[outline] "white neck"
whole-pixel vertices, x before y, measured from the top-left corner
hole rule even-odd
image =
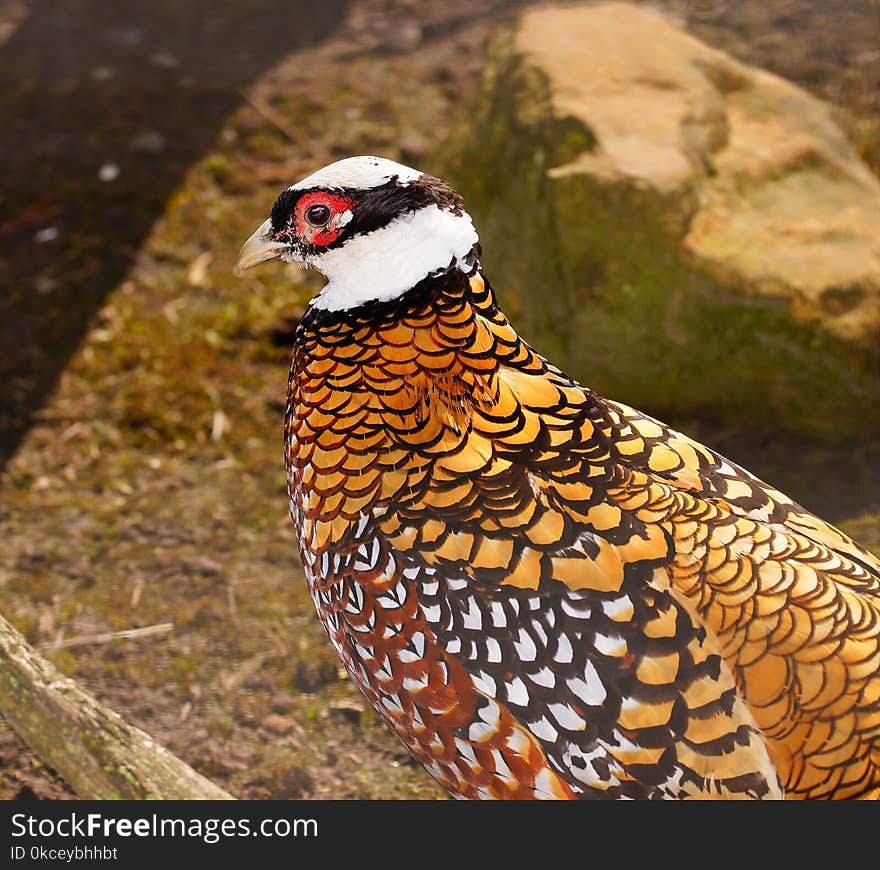
[[[451,262],[457,265],[479,240],[469,216],[464,211],[457,215],[433,204],[397,218],[381,229],[350,239],[342,246],[319,255],[306,258],[305,262],[327,276],[328,282],[311,304],[321,309],[335,311],[351,309],[370,301],[386,301],[399,297],[432,272],[447,268]]]

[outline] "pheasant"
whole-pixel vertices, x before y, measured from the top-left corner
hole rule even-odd
[[[296,328],[283,426],[290,509],[310,593],[329,639],[353,681],[408,750],[452,796],[469,799],[878,799],[880,786],[880,562],[850,538],[717,453],[645,414],[582,386],[530,347],[507,320],[481,267],[478,237],[460,196],[442,180],[386,159],[364,156],[336,161],[280,193],[268,219],[242,247],[237,272],[273,258],[317,268],[328,278]]]

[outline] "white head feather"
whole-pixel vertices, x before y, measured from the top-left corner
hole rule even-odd
[[[338,247],[307,257],[304,262],[327,276],[328,282],[311,303],[319,308],[334,311],[351,309],[370,301],[388,301],[403,294],[432,272],[459,265],[479,240],[469,215],[430,204],[417,210],[403,214],[381,228],[365,234],[353,236]],[[409,184],[424,175],[419,170],[379,157],[361,156],[340,160],[321,169],[292,186],[290,190],[301,190],[315,187],[331,189],[369,189],[382,186],[396,176],[399,183]]]
[[[369,189],[382,186],[396,175],[400,183],[405,184],[418,179],[423,173],[410,167],[384,158],[372,156],[356,156],[337,161],[324,167],[290,187],[289,190],[302,190],[314,187],[333,189],[351,188],[358,189]]]

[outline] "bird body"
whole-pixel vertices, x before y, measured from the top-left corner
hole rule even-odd
[[[462,798],[878,798],[880,788],[880,562],[846,536],[715,452],[643,414],[583,387],[531,348],[507,321],[482,270],[477,235],[458,195],[440,180],[379,158],[348,158],[281,193],[270,218],[243,247],[241,268],[275,256],[319,267],[330,279],[296,327],[283,439],[291,510],[309,589],[331,642],[353,680],[398,737],[449,793]]]

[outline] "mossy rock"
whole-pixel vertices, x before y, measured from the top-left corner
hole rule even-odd
[[[553,171],[595,148],[595,133],[579,119],[559,113],[548,76],[516,48],[513,33],[500,36],[466,120],[446,144],[434,169],[459,189],[480,233],[486,271],[509,318],[535,347],[589,387],[671,422],[698,419],[717,425],[769,428],[828,443],[861,440],[880,429],[880,375],[875,348],[838,339],[816,323],[797,320],[786,297],[740,292],[692,257],[683,243],[698,191],[685,189],[675,199],[640,184],[607,183],[595,175]]]

